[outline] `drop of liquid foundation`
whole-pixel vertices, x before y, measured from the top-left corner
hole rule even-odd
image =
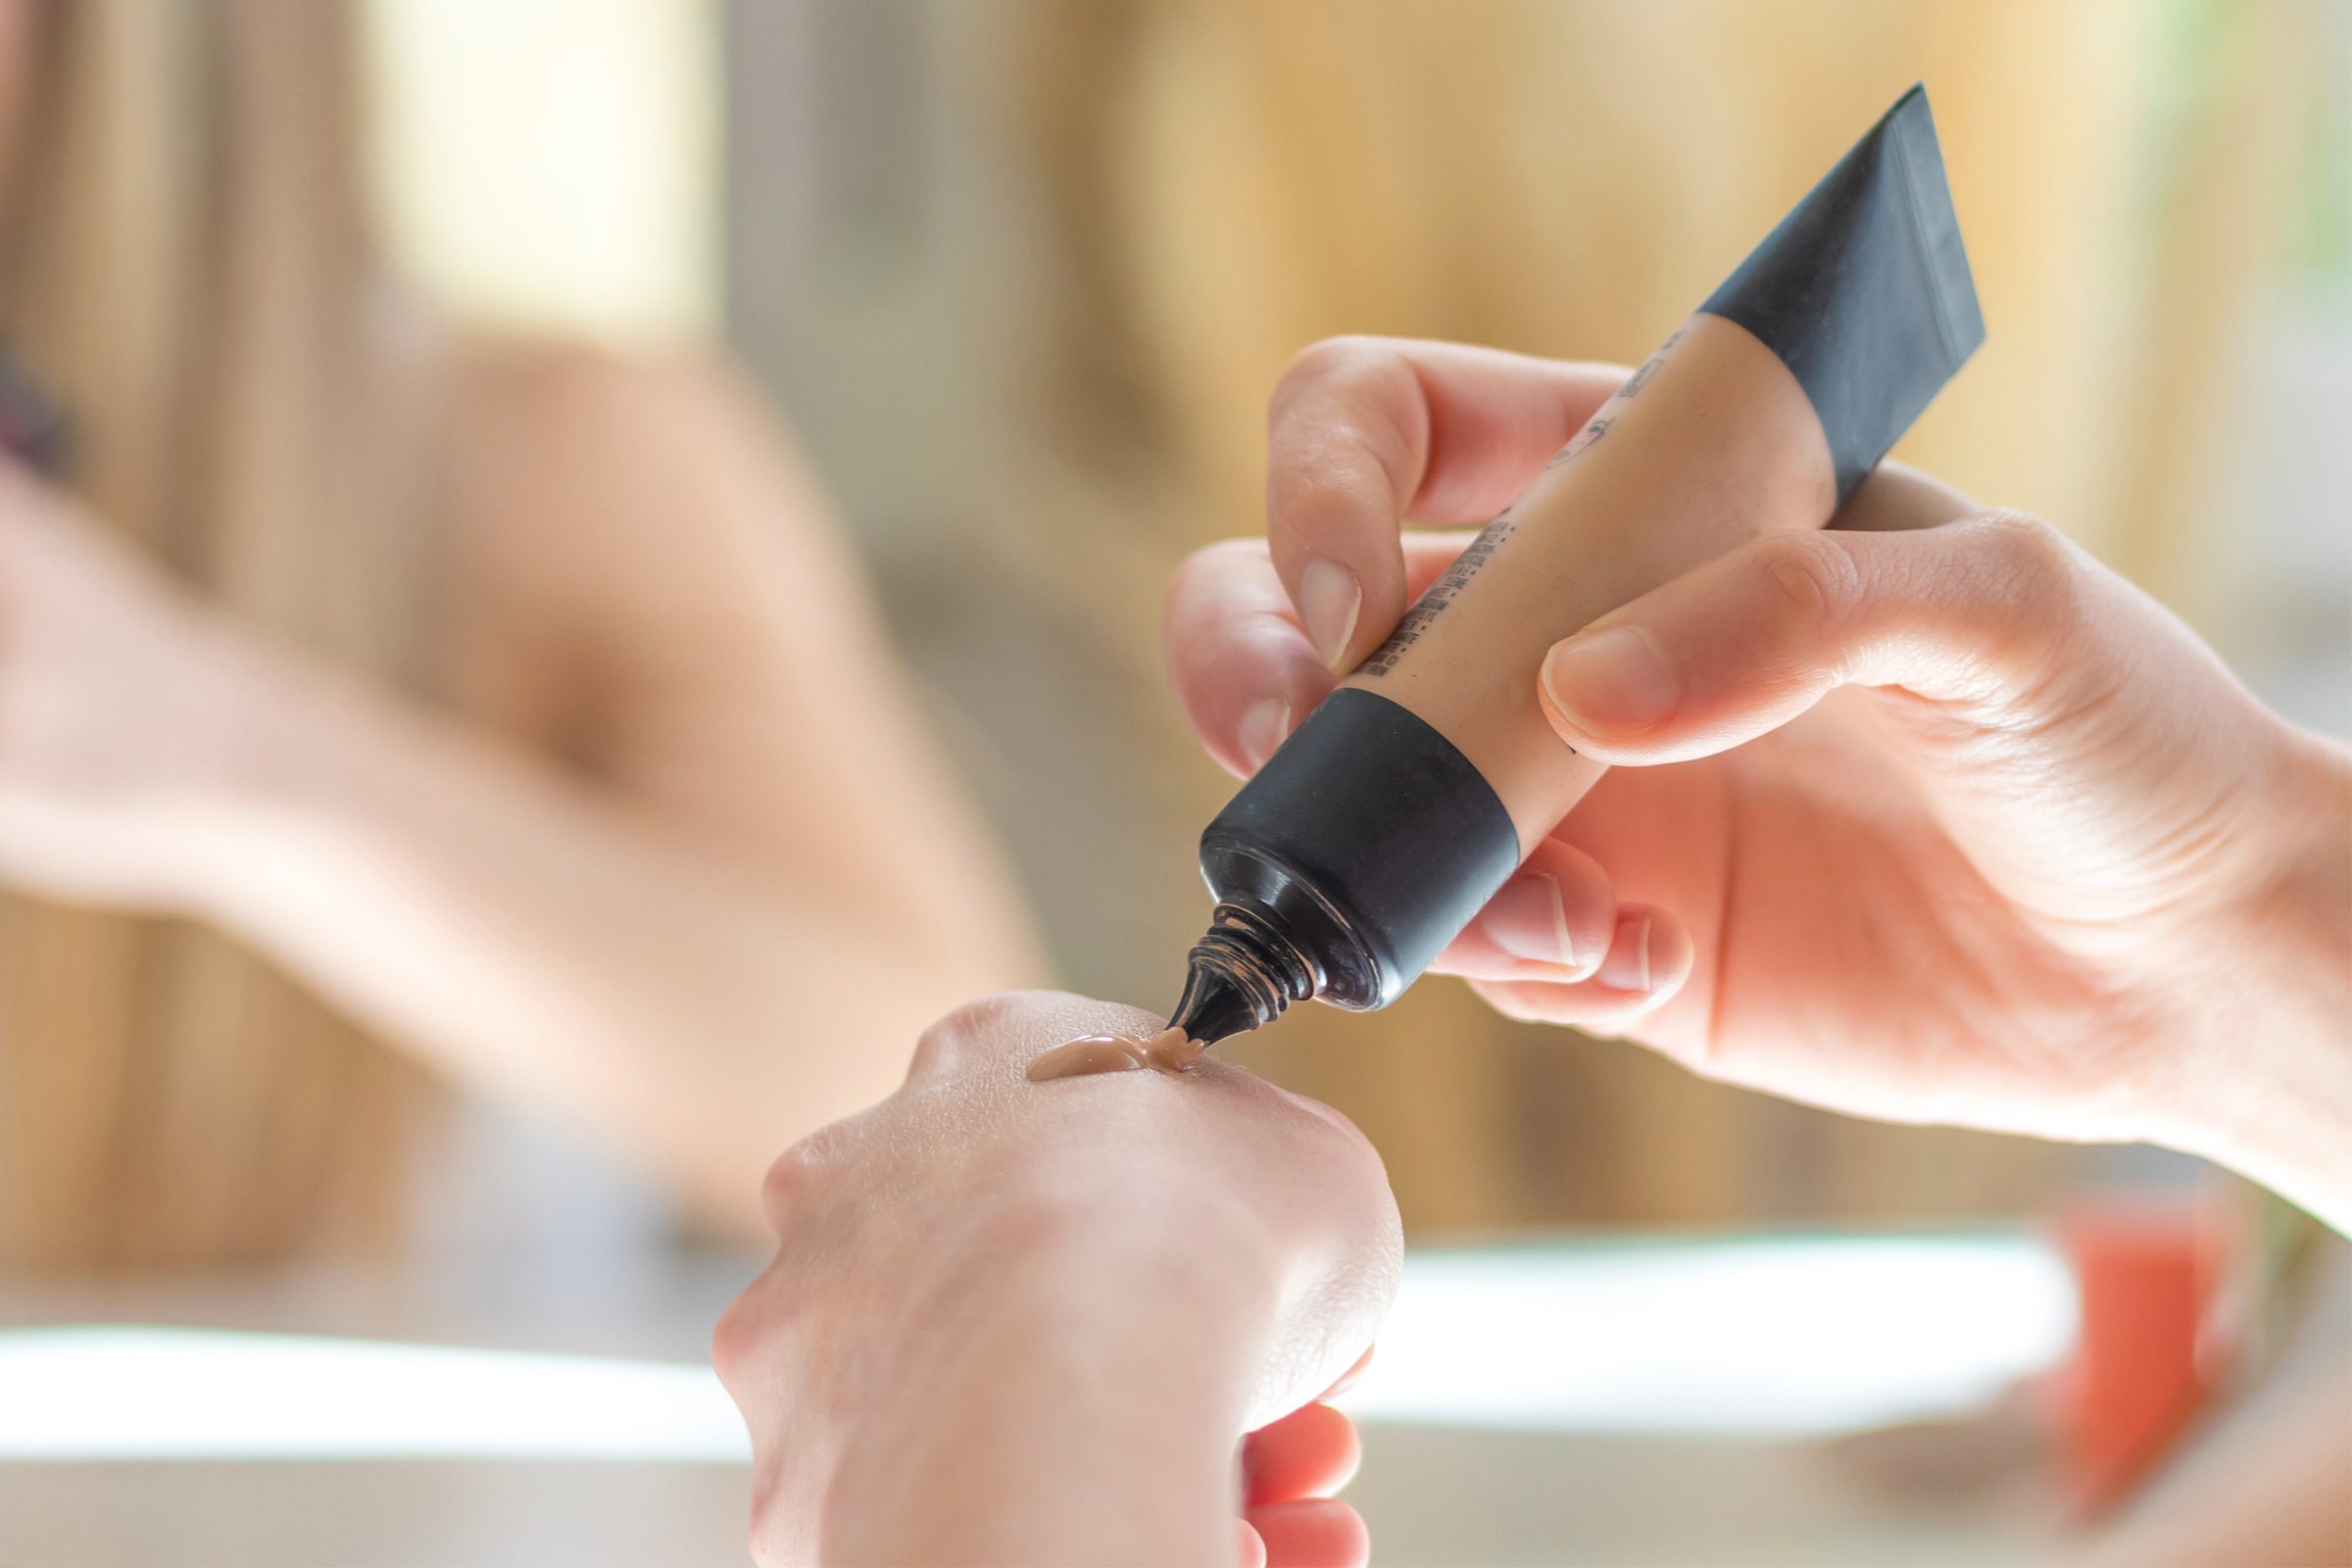
[[[1111,1035],[1088,1036],[1050,1050],[1034,1059],[1027,1070],[1028,1079],[1033,1081],[1150,1068],[1171,1077],[1188,1073],[1204,1050],[1203,1045],[1187,1037],[1183,1030],[1170,1028],[1148,1040]]]
[[[1144,1047],[1144,1056],[1147,1065],[1164,1074],[1187,1073],[1207,1049],[1201,1042],[1190,1038],[1181,1028],[1171,1028],[1161,1032]]]

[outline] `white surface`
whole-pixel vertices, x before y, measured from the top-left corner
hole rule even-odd
[[[1536,1431],[1816,1436],[1965,1410],[2060,1358],[2073,1338],[2077,1305],[2061,1260],[2024,1236],[1929,1238],[1819,1237],[1415,1253],[1371,1372],[1342,1402],[1360,1419]],[[693,1364],[176,1328],[77,1326],[0,1331],[0,1458],[506,1458],[740,1462],[746,1455],[740,1421],[708,1368]]]

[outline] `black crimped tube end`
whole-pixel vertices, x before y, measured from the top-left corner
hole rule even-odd
[[[1830,449],[1839,502],[1844,501],[1984,339],[1984,328],[1925,88],[1915,83],[1831,170],[1700,308],[1745,328],[1787,365],[1814,406]]]
[[[1209,928],[1189,954],[1185,988],[1168,1022],[1205,1047],[1275,1020],[1292,1003],[1312,997],[1317,986],[1311,967],[1261,915],[1236,905],[1220,904]]]
[[[1938,318],[1946,359],[1946,378],[1957,370],[1985,340],[1985,327],[1961,235],[1943,158],[1924,84],[1916,82],[1887,114],[1886,125],[1891,154],[1898,162],[1918,225],[1919,258],[1930,301]]]

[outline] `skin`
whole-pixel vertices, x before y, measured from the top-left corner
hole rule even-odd
[[[777,1145],[887,1095],[905,1061],[872,1042],[908,1040],[947,1006],[1043,972],[1008,883],[931,751],[830,517],[746,389],[702,362],[627,363],[579,351],[467,352],[457,372],[445,552],[432,564],[441,704],[428,707],[230,620],[168,581],[69,495],[0,462],[0,879],[35,895],[116,909],[192,915],[238,935],[454,1081],[545,1105],[612,1144],[720,1225],[758,1235],[757,1179]]]
[[[1707,1075],[1857,1114],[2089,1141],[2145,1140],[2205,1154],[2269,1185],[2342,1229],[2352,1226],[2352,760],[2262,707],[2182,624],[2038,520],[1982,509],[1928,477],[1890,465],[1858,492],[1833,532],[1758,541],[1605,615],[1528,671],[1561,739],[1613,767],[1442,961],[1505,1013],[1634,1038]],[[1332,662],[1346,669],[1368,653],[1469,536],[1402,528],[1484,519],[1524,487],[1626,373],[1449,345],[1348,338],[1309,349],[1281,382],[1270,413],[1268,539],[1210,547],[1186,564],[1169,598],[1170,662],[1182,703],[1213,756],[1239,773],[1263,759],[1246,720],[1270,702],[1301,718],[1334,684],[1300,610],[1308,571],[1332,562],[1359,583],[1363,607]]]
[[[1554,648],[1531,676],[1554,731],[1580,753],[1614,766],[1440,961],[1508,1014],[1635,1038],[1703,1073],[1854,1113],[2087,1140],[2144,1138],[2229,1163],[2344,1229],[2352,1211],[2352,759],[2266,710],[2178,620],[2032,517],[1985,511],[1929,477],[1889,464],[1855,495],[1829,534],[1751,545],[1640,598]],[[1179,695],[1212,756],[1245,777],[1389,628],[1469,537],[1403,525],[1482,522],[1513,498],[1618,385],[1624,370],[1434,343],[1343,338],[1302,353],[1269,410],[1268,538],[1210,547],[1187,564],[1169,596],[1169,659]],[[2338,1478],[2352,1459],[2341,1355],[2258,1395],[2087,1551],[2086,1560],[2202,1566],[2336,1560],[2348,1543]]]
[[[427,706],[240,624],[171,583],[73,498],[0,457],[0,884],[63,902],[205,920],[248,942],[350,1014],[460,1084],[546,1106],[618,1150],[715,1224],[748,1237],[764,1231],[753,1193],[776,1146],[889,1094],[905,1067],[900,1043],[957,1002],[1046,973],[1011,882],[930,744],[832,514],[756,394],[724,366],[690,355],[626,359],[576,348],[461,343],[452,357],[423,595],[435,703]],[[6,216],[44,43],[41,0],[0,0],[0,219]]]
[[[1162,1022],[1135,1009],[1051,993],[1020,993],[966,1005],[926,1032],[905,1084],[890,1100],[789,1150],[768,1174],[764,1198],[780,1245],[773,1262],[728,1310],[714,1337],[714,1361],[752,1430],[755,1456],[754,1555],[763,1563],[1362,1563],[1367,1552],[1360,1521],[1326,1494],[1352,1470],[1356,1446],[1344,1416],[1311,1401],[1357,1365],[1396,1288],[1401,1231],[1377,1154],[1340,1114],[1210,1057],[1183,1076],[1129,1071],[1029,1083],[1028,1062],[1065,1041],[1098,1032],[1150,1038]],[[1246,1432],[1241,1483],[1232,1456]]]
[[[256,637],[172,590],[63,494],[0,471],[0,877],[61,899],[216,919],[461,1079],[553,1100],[729,1215],[749,1151],[872,1099],[898,1064],[861,1046],[1030,963],[987,864],[924,756],[820,509],[730,383],[703,368],[572,363],[552,373],[470,372],[449,580],[462,624],[445,653],[453,711],[425,710]],[[1352,1468],[1352,1434],[1312,1396],[1368,1338],[1395,1286],[1396,1224],[1374,1156],[1335,1115],[1212,1061],[1181,1083],[1149,1072],[1028,1087],[1024,1061],[1074,1031],[1156,1029],[1145,1015],[1063,998],[1018,997],[966,1008],[931,1033],[896,1095],[787,1154],[768,1182],[778,1259],[721,1324],[715,1353],[756,1436],[761,1559],[1361,1562],[1361,1523],[1320,1494]],[[1640,1030],[1710,1070],[1888,1114],[1919,1114],[1954,1064],[1990,1124],[2068,1121],[2048,1056],[2116,1010],[2101,984],[2140,972],[2109,952],[2169,923],[2143,890],[2106,885],[2122,914],[2042,909],[2031,843],[1985,851],[2000,809],[1884,759],[1888,737],[1948,762],[2018,714],[2015,694],[1961,725],[1855,712],[1842,761],[1879,759],[1827,801],[1819,768],[1698,771],[1611,816],[1609,783],[1564,831],[1451,960],[1505,1006],[1563,1021]],[[1374,399],[1352,431],[1307,397],[1277,446],[1277,561],[1230,551],[1186,579],[1210,634],[1178,659],[1190,706],[1228,765],[1250,767],[1329,685],[1286,595],[1313,564],[1334,662],[1360,659],[1455,545],[1394,539],[1397,517],[1464,521],[1492,512],[1598,402],[1613,371],[1442,365],[1421,357],[1430,405]],[[1728,963],[1723,950],[1764,915],[1730,898],[1735,841],[1852,839],[1856,822],[1876,831],[1818,860],[1864,859],[1857,895],[1951,891],[1995,906],[1930,953],[1984,943],[1984,975],[1940,978],[1970,1023],[2015,1023],[1984,994],[2024,973],[2037,1059],[1994,1064],[1946,1027],[1891,1064],[1860,1041],[1872,1020],[1822,1007],[1819,951],[1782,983]],[[2275,851],[2195,854],[2168,946],[2196,948],[2182,909],[2256,915],[2278,947],[2230,974],[2292,1021],[2312,1015],[2292,972],[2330,927],[2332,860],[2302,877]],[[2309,830],[2340,805],[2308,748],[2240,722],[2253,781]],[[2180,1101],[2180,1073],[2126,1062],[2088,1074],[2115,1127]],[[35,7],[0,0],[0,172],[9,165]],[[1656,761],[1712,693],[1609,757]],[[2001,733],[2011,785],[2054,756],[2046,737]],[[1815,949],[1869,948],[1870,929],[1825,909]],[[800,744],[807,733],[863,734],[853,769]],[[1995,561],[2037,582],[2050,563],[2014,537]],[[1787,561],[1764,573],[1802,609],[1813,577]],[[1659,823],[1688,808],[1698,848],[1678,852]],[[1827,1069],[1786,1038],[1826,1022]],[[1951,692],[1905,675],[1916,700],[1948,709]],[[1525,957],[1569,930],[1570,962]],[[2180,976],[2178,993],[2228,968],[2220,956]],[[2114,917],[2125,929],[2094,944],[2078,927]],[[1936,878],[1895,873],[1908,846]],[[1560,710],[1596,756],[1610,741]],[[1250,1427],[1237,1489],[1225,1456]]]
[[[905,1058],[871,1042],[902,1042],[958,1000],[1043,973],[1004,878],[925,741],[829,516],[739,384],[705,365],[647,367],[564,354],[523,364],[474,358],[461,391],[459,503],[447,529],[447,708],[427,708],[231,621],[172,587],[62,492],[0,465],[0,876],[21,889],[109,908],[192,914],[242,936],[365,1022],[464,1084],[544,1103],[617,1147],[722,1226],[758,1235],[753,1191],[777,1144],[889,1094]]]

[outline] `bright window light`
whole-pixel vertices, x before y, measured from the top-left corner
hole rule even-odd
[[[717,291],[718,9],[708,0],[372,0],[364,8],[371,115],[371,173],[388,240],[404,267],[446,304],[494,325],[660,341],[710,326]]]
[[[1935,1238],[1788,1237],[1496,1251],[1424,1252],[1409,1259],[1397,1304],[1383,1332],[1371,1373],[1340,1402],[1360,1418],[1512,1429],[1821,1435],[1967,1410],[2064,1356],[2075,1336],[2079,1303],[2069,1269],[2052,1250],[2023,1235]]]
[[[734,1462],[749,1457],[742,1422],[708,1367],[315,1338],[142,1327],[75,1327],[0,1333],[0,1458],[422,1458],[641,1459]]]
[[[2065,1264],[2044,1247],[2022,1237],[1781,1238],[1414,1253],[1371,1373],[1342,1402],[1361,1419],[1528,1430],[1819,1435],[1965,1410],[2063,1356],[2075,1333],[2077,1302]],[[0,1331],[0,1459],[456,1458],[743,1462],[748,1451],[738,1415],[707,1366],[131,1325]]]

